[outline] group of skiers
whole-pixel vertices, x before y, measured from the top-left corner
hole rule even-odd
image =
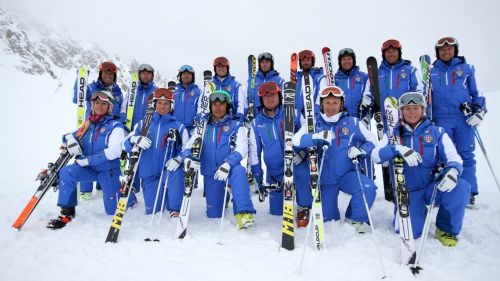
[[[214,61],[213,91],[204,99],[204,92],[195,83],[195,71],[190,65],[184,65],[179,68],[175,90],[154,86],[154,68],[146,63],[138,67],[139,80],[130,128],[125,127],[127,119],[127,101],[116,83],[117,67],[111,62],[103,62],[99,68],[99,78],[87,87],[87,124],[62,138],[70,154],[75,155],[75,162],[60,170],[58,204],[61,208],[61,215],[49,223],[48,228],[61,228],[74,218],[78,195],[83,201],[90,198],[94,181],[101,187],[106,214],[114,214],[120,191],[120,154],[129,153],[136,147],[143,149],[129,206],[137,201],[135,194],[142,189],[146,215],[161,211],[162,201],[166,197],[165,207],[173,218],[179,216],[184,190],[184,167],[194,167],[202,174],[207,218],[220,218],[230,198],[226,193],[230,190],[237,227],[241,229],[253,225],[255,210],[251,198],[252,190],[247,176],[250,172],[260,192],[268,194],[271,215],[283,215],[284,141],[284,119],[283,91],[285,81],[274,68],[274,58],[269,52],[258,55],[258,70],[254,78],[249,76],[246,89],[231,75],[228,58],[218,56]],[[374,163],[390,162],[395,157],[403,157],[406,185],[408,189],[413,237],[420,237],[434,186],[438,189],[435,204],[440,206],[436,221],[436,236],[444,246],[456,246],[467,204],[473,205],[478,192],[474,154],[474,128],[480,124],[486,112],[485,100],[478,91],[473,67],[458,55],[458,41],[452,37],[444,37],[435,43],[436,59],[430,72],[430,84],[424,87],[416,68],[402,57],[402,47],[399,41],[390,38],[381,45],[382,61],[378,70],[378,82],[381,102],[390,96],[398,99],[399,119],[392,132],[385,128],[379,140],[369,129],[376,105],[368,75],[357,65],[355,52],[349,47],[338,52],[338,69],[330,82],[322,67],[317,67],[315,54],[308,49],[298,53],[300,69],[296,73],[293,149],[293,163],[298,227],[308,226],[313,197],[310,190],[308,148],[316,147],[323,164],[319,177],[324,221],[339,220],[338,196],[341,191],[351,196],[345,215],[361,234],[369,222],[365,199],[369,209],[375,200],[377,187],[374,182]],[[196,144],[195,123],[201,118],[204,105],[209,109],[199,161],[191,155]],[[149,101],[155,106],[152,121],[147,136],[141,134],[142,123]],[[304,102],[304,74],[311,78],[314,107]],[[311,132],[306,115],[308,110],[314,110],[315,128]],[[241,163],[245,157],[249,163],[247,170]],[[427,86],[431,88],[431,96],[424,95]],[[382,113],[384,125],[391,121]],[[249,104],[253,104],[253,111],[249,119]],[[463,111],[466,105],[469,110],[466,116]],[[174,142],[169,132],[175,132]]]

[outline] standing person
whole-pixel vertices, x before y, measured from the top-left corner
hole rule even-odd
[[[409,92],[402,95],[399,100],[399,109],[400,121],[395,125],[394,135],[398,140],[398,144],[390,144],[386,134],[373,151],[372,156],[374,162],[379,163],[392,159],[397,155],[401,155],[405,161],[404,166],[405,183],[409,191],[409,209],[414,238],[418,239],[421,235],[427,211],[426,204],[435,204],[439,205],[436,221],[436,238],[445,246],[455,246],[457,242],[457,236],[461,230],[466,206],[470,190],[470,186],[467,181],[460,178],[463,170],[462,161],[450,139],[443,128],[433,125],[429,119],[425,117],[425,113],[427,104],[423,95],[419,92]],[[431,195],[435,186],[438,190],[435,202],[430,202]],[[442,164],[442,170],[437,169]]]
[[[417,69],[411,65],[411,61],[402,59],[402,47],[399,41],[394,39],[389,39],[383,43],[381,48],[383,60],[379,67],[379,85],[381,100],[383,101],[390,96],[398,98],[404,93],[411,91],[422,90],[423,88],[420,79],[420,75],[417,75]]]
[[[182,154],[186,166],[191,167],[199,168],[201,173],[204,177],[204,187],[207,208],[206,213],[208,218],[220,218],[225,204],[224,200],[225,188],[227,184],[231,187],[233,209],[238,229],[246,228],[254,223],[254,215],[256,212],[250,197],[250,191],[245,168],[240,164],[241,160],[247,156],[248,148],[247,132],[243,125],[237,121],[230,115],[231,101],[229,93],[223,90],[216,90],[210,96],[210,112],[207,123],[201,151],[200,163],[191,159],[191,150],[192,146],[195,141],[195,135],[192,136]]]
[[[175,163],[179,164],[176,169],[171,169],[167,172],[163,172],[166,162],[179,156],[182,150],[182,145],[187,143],[189,139],[188,134],[184,126],[173,117],[174,105],[174,95],[169,89],[163,88],[158,88],[153,93],[152,97],[155,110],[147,137],[140,136],[143,121],[139,121],[133,132],[126,138],[123,145],[126,152],[130,153],[135,144],[143,149],[139,165],[137,177],[141,178],[143,185],[143,193],[145,205],[145,214],[152,214],[155,204],[156,193],[159,192],[157,199],[155,213],[160,211],[162,200],[166,196],[166,208],[171,212],[171,216],[177,217],[180,209],[184,188],[183,182],[184,176],[183,169],[177,169],[181,162],[173,161],[171,167],[175,167]],[[169,144],[167,139],[168,133],[173,128],[176,132],[177,138],[175,143]],[[167,190],[167,194],[163,193],[163,187],[168,177]],[[168,158],[169,151],[174,144],[172,156]]]
[[[175,94],[174,94],[177,107],[173,114],[176,117],[177,121],[183,123],[189,134],[190,134],[194,126],[194,119],[197,113],[202,112],[199,108],[199,103],[201,92],[199,88],[195,83],[195,71],[191,66],[187,65],[182,65],[179,69],[177,77],[179,82],[176,86]]]
[[[75,163],[64,167],[59,173],[59,180],[58,205],[61,209],[61,215],[57,218],[50,221],[47,227],[54,229],[62,228],[75,217],[75,208],[77,204],[77,182],[91,183],[96,181],[101,185],[103,193],[103,200],[106,214],[111,215],[115,214],[120,187],[120,182],[119,178],[121,174],[119,157],[121,153],[121,147],[125,134],[122,122],[114,119],[112,115],[114,102],[111,92],[105,91],[97,91],[92,94],[91,101],[91,114],[79,131],[65,135],[63,138],[69,153],[76,157]],[[136,202],[136,198],[132,195],[129,200],[129,206]]]
[[[256,147],[251,146],[251,150],[256,149],[256,152],[250,151],[257,154],[258,164],[251,165],[252,171],[260,188],[263,186],[263,175],[262,164],[260,160],[262,153],[264,154],[263,161],[266,167],[266,182],[271,185],[274,184],[279,184],[279,189],[271,191],[269,194],[270,213],[273,215],[282,215],[283,211],[283,191],[282,186],[284,174],[284,128],[285,112],[282,102],[282,97],[281,88],[276,82],[265,82],[259,87],[258,91],[260,102],[262,109],[252,123],[251,138],[250,143],[256,143]],[[303,161],[306,153],[302,151],[295,154],[293,161],[295,178],[294,178],[297,194],[297,203],[299,207],[298,215],[298,223],[299,227],[305,227],[308,222],[308,211],[311,207],[312,202],[312,198],[309,186],[309,174],[307,161]],[[295,117],[295,131],[299,130],[300,124],[299,119]]]
[[[363,187],[359,186],[356,167],[353,163],[354,159],[367,157],[375,146],[376,142],[375,136],[362,125],[357,118],[349,116],[343,109],[345,97],[342,89],[336,86],[328,86],[322,90],[319,98],[320,102],[320,111],[316,116],[316,133],[308,133],[306,124],[295,134],[292,140],[294,146],[299,148],[318,147],[318,155],[322,155],[323,145],[328,145],[328,149],[325,155],[323,164],[320,182],[324,221],[340,220],[340,215],[338,207],[338,196],[339,190],[352,196],[346,211],[345,217],[351,221],[359,233],[364,233],[364,226],[368,221],[368,215],[363,198],[364,191],[369,209],[376,198],[376,184],[364,174],[359,174]]]
[[[99,65],[99,72],[98,79],[87,85],[86,98],[87,103],[86,108],[86,113],[85,118],[90,117],[92,105],[91,102],[91,98],[94,93],[100,91],[110,91],[114,100],[113,112],[112,110],[111,116],[121,122],[125,122],[126,115],[120,111],[122,105],[123,97],[122,91],[116,82],[117,80],[117,66],[112,62],[105,61]],[[80,183],[80,192],[79,196],[81,200],[87,201],[92,198],[93,183]],[[74,95],[73,102],[77,104],[77,84],[75,80]],[[99,184],[96,189],[100,189]]]
[[[265,52],[258,55],[258,70],[256,74],[255,81],[254,93],[251,93],[251,96],[247,96],[248,100],[253,99],[254,102],[255,114],[256,117],[262,109],[262,105],[258,94],[258,90],[261,85],[267,82],[275,82],[282,90],[284,83],[284,79],[280,77],[278,72],[274,69],[274,58],[272,54],[268,52]],[[251,76],[248,79],[248,89],[250,89],[251,81]]]
[[[229,60],[225,57],[216,57],[213,62],[214,70],[215,74],[212,80],[216,86],[216,90],[222,90],[228,92],[230,96],[232,102],[230,110],[230,113],[232,116],[240,121],[244,121],[244,115],[248,105],[246,104],[247,100],[247,95],[246,91],[242,85],[234,79],[236,78],[230,75],[229,68],[230,70]]]
[[[431,71],[432,103],[433,120],[437,126],[443,127],[455,145],[458,152],[463,161],[463,178],[468,181],[471,186],[471,193],[469,201],[470,206],[475,204],[475,197],[478,193],[478,188],[476,174],[476,162],[474,154],[475,144],[473,127],[477,127],[482,121],[487,111],[485,99],[479,91],[476,83],[474,66],[467,64],[465,58],[458,55],[458,41],[452,37],[445,37],[438,40],[435,45],[436,55],[436,60]],[[462,109],[464,103],[469,103],[474,113],[469,117],[464,116]]]
[[[319,112],[318,98],[319,90],[327,86],[327,80],[322,67],[315,67],[315,56],[313,52],[309,50],[304,50],[299,53],[299,65],[301,70],[297,71],[296,76],[297,81],[296,86],[296,92],[295,107],[299,112],[303,112],[304,108],[304,101],[302,88],[303,78],[304,74],[309,74],[311,77],[311,84],[313,93],[314,93],[312,101],[315,102],[315,112]]]

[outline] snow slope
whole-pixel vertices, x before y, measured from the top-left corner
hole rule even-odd
[[[92,201],[83,203],[77,207],[77,217],[65,228],[59,231],[45,229],[46,222],[58,214],[56,203],[57,194],[49,191],[20,233],[10,226],[36,189],[37,184],[33,180],[38,170],[57,157],[61,135],[75,127],[75,107],[71,102],[71,90],[74,79],[72,72],[61,78],[61,83],[47,76],[32,76],[9,67],[0,67],[0,76],[5,80],[0,108],[0,145],[2,149],[0,165],[0,207],[0,280],[189,280],[380,280],[381,272],[371,234],[357,235],[349,224],[340,222],[325,223],[327,250],[320,253],[313,251],[312,240],[308,242],[303,274],[299,276],[297,271],[304,246],[305,229],[296,231],[296,251],[280,251],[281,218],[268,215],[268,202],[260,203],[254,197],[254,204],[258,210],[255,226],[245,231],[236,231],[231,206],[226,214],[223,233],[223,246],[216,244],[218,240],[219,220],[206,219],[202,190],[195,190],[188,235],[183,241],[173,239],[174,227],[173,221],[165,216],[161,226],[160,243],[143,242],[147,235],[150,217],[143,215],[142,193],[140,204],[127,212],[118,243],[113,245],[103,243],[112,218],[104,214],[100,193],[96,193]],[[434,227],[432,227],[422,264],[425,269],[419,280],[498,280],[500,273],[498,258],[500,254],[500,193],[496,188],[482,155],[478,149],[477,154],[480,191],[477,210],[467,210],[463,229],[457,248],[445,248],[433,237]],[[380,189],[372,211],[383,260],[388,276],[387,280],[414,280],[409,270],[401,266],[398,236],[391,230],[392,206],[383,199],[383,193]],[[500,113],[492,109],[480,129],[498,175],[500,165],[499,148],[495,146],[495,121],[500,119]],[[500,108],[500,92],[486,93],[489,109]],[[342,195],[341,207],[345,210],[347,197]]]

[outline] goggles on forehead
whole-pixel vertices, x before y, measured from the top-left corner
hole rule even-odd
[[[184,65],[179,68],[179,72],[189,72],[194,73],[194,71],[193,67],[192,67],[189,65]]]
[[[386,41],[382,44],[382,51],[383,51],[389,48],[401,49],[401,45],[399,41],[394,39],[390,39]]]
[[[111,62],[104,62],[100,64],[99,69],[101,71],[110,71],[114,73],[118,72],[117,71],[117,68],[115,64]]]
[[[267,94],[273,94],[271,95],[277,94],[281,91],[278,85],[274,82],[265,82],[267,83],[263,83],[258,89],[258,96],[261,97],[265,96]]]
[[[449,45],[453,46],[458,44],[458,41],[453,37],[445,37],[438,40],[435,46],[437,48],[441,47],[445,45]]]
[[[113,104],[114,100],[111,94],[112,93],[106,92],[94,92],[91,97],[91,100],[92,102],[98,99],[99,99],[102,101],[108,102],[111,104]]]
[[[327,86],[321,93],[320,98],[325,98],[331,95],[331,96],[338,97],[344,97],[344,93],[343,93],[342,89],[336,86]]]
[[[272,54],[271,54],[267,52],[263,52],[265,53],[261,53],[258,57],[259,62],[260,61],[264,59],[267,59],[273,61],[273,57]]]
[[[344,48],[339,51],[339,55],[340,57],[346,55],[355,55],[354,50],[351,48]]]
[[[313,58],[315,57],[313,52],[309,50],[304,50],[299,53],[299,59],[301,60],[305,58]]]
[[[163,99],[167,100],[172,101],[174,100],[172,91],[167,88],[157,88],[153,93],[153,100]]]
[[[214,66],[229,66],[229,62],[227,58],[223,57],[217,57],[214,61]]]
[[[151,65],[147,64],[141,64],[138,69],[138,72],[146,71],[154,73],[154,69]]]
[[[231,99],[229,95],[226,91],[220,90],[216,90],[218,91],[214,91],[210,96],[210,101],[213,102],[217,101],[217,100],[221,102],[226,102],[230,103],[231,101]]]
[[[426,107],[426,103],[425,98],[422,93],[418,92],[410,92],[403,94],[399,99],[399,106],[398,106],[400,109],[406,106],[411,105],[419,105],[425,107]]]

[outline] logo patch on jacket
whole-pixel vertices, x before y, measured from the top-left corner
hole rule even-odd
[[[232,89],[233,88],[229,85],[225,87],[224,90],[228,92],[230,92]]]
[[[424,138],[424,142],[429,143],[433,142],[433,136],[431,135],[425,135]]]
[[[400,74],[400,76],[403,80],[404,79],[408,77],[408,74],[404,71],[406,70],[402,70]]]
[[[189,95],[192,97],[196,94],[195,93],[194,91],[190,91]]]
[[[224,127],[223,125],[223,130],[224,132],[228,132],[230,130],[230,126],[229,125],[225,125]]]
[[[361,80],[361,78],[358,74],[355,78],[356,83],[357,82],[360,82]]]
[[[106,127],[101,127],[103,128],[99,128],[101,129],[99,130],[101,134],[105,133],[106,131]]]
[[[457,76],[463,76],[464,72],[462,69],[457,69],[455,73]]]
[[[348,132],[350,132],[348,127],[343,127],[341,130],[342,134],[346,136],[350,133]]]

